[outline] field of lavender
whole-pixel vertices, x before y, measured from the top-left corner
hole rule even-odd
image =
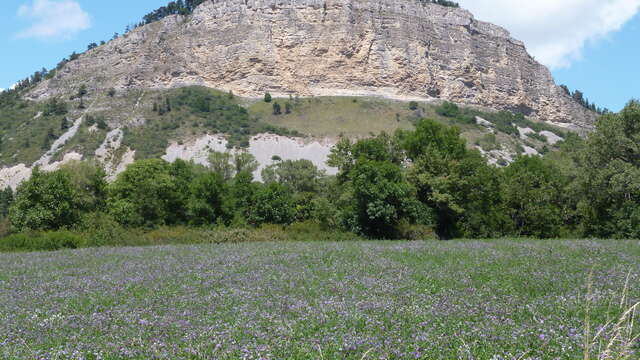
[[[640,299],[640,243],[636,241],[493,241],[417,242],[286,242],[128,248],[103,248],[53,252],[0,254],[0,359],[147,359],[151,358],[186,359],[582,359],[588,346],[593,360],[610,350],[613,359],[622,352],[636,360],[640,345],[633,337],[638,331],[630,329],[631,313],[622,312]]]

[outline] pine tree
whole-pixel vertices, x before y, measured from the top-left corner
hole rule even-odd
[[[276,115],[280,115],[281,113],[281,107],[279,103],[278,102],[274,102],[273,105],[273,114]]]

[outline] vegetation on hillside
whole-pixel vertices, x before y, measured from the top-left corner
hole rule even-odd
[[[170,164],[158,159],[141,160],[128,167],[112,184],[106,185],[100,171],[90,167],[58,170],[50,173],[36,171],[33,177],[20,186],[9,209],[9,218],[15,231],[53,230],[86,226],[85,219],[100,214],[125,228],[151,228],[168,225],[256,227],[266,224],[287,225],[298,222],[312,222],[326,229],[339,229],[372,238],[426,238],[437,234],[440,238],[520,236],[545,238],[562,237],[599,237],[640,238],[640,168],[638,142],[640,135],[640,103],[632,100],[622,112],[603,116],[593,134],[586,141],[576,136],[569,136],[559,151],[546,157],[520,157],[504,169],[488,165],[477,151],[469,149],[456,127],[448,127],[431,120],[420,120],[414,130],[399,130],[393,135],[384,134],[355,141],[344,138],[332,149],[329,164],[339,169],[338,176],[326,176],[307,161],[282,161],[278,159],[262,173],[266,183],[255,182],[251,174],[256,165],[250,155],[213,157],[211,169],[182,161]],[[178,106],[200,107],[211,103],[197,101],[195,96]]]
[[[30,164],[38,159],[43,153],[47,151],[53,142],[72,125],[73,121],[69,116],[66,103],[60,99],[53,98],[45,102],[39,103],[23,100],[17,92],[0,93],[0,142],[0,164],[12,164],[18,161]]]
[[[290,131],[283,127],[268,124],[252,117],[245,108],[237,104],[232,93],[223,93],[202,87],[195,86],[182,88],[163,93],[154,98],[151,110],[146,116],[147,121],[143,126],[125,128],[124,144],[136,150],[136,158],[141,159],[160,157],[165,153],[170,139],[177,139],[206,133],[221,134],[226,134],[229,148],[244,148],[248,146],[250,137],[260,133],[272,133],[280,135],[301,135],[294,131]]]

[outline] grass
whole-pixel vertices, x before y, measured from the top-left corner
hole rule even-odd
[[[68,250],[51,253],[0,254],[0,358],[75,358],[260,359],[596,359],[606,351],[606,344],[626,341],[630,360],[638,356],[637,329],[628,326],[634,311],[629,307],[640,299],[640,244],[636,241],[559,241],[497,240],[493,241],[413,242],[269,242]],[[604,339],[603,346],[591,346],[588,358],[585,344]]]
[[[61,128],[61,122],[66,116],[71,125],[75,119],[76,112],[72,111],[65,115],[51,115],[47,116],[41,114],[44,110],[46,104],[22,100],[9,95],[3,95],[0,99],[0,167],[17,164],[23,162],[29,165],[40,158],[49,148],[50,144],[64,132]],[[46,142],[47,135],[50,130],[53,137]]]
[[[92,157],[105,132],[116,127],[125,128],[123,144],[136,150],[136,158],[150,158],[163,156],[170,141],[186,141],[205,134],[218,133],[227,134],[229,146],[247,147],[252,135],[267,132],[285,136],[307,136],[325,138],[336,138],[341,135],[353,138],[362,138],[384,131],[391,134],[398,129],[411,129],[418,118],[431,118],[443,124],[458,126],[469,147],[482,142],[489,130],[485,127],[475,124],[474,116],[479,115],[492,122],[497,130],[496,146],[514,150],[524,141],[519,138],[515,125],[541,130],[551,130],[562,135],[562,131],[550,125],[531,121],[506,112],[491,113],[464,107],[444,112],[441,105],[424,102],[416,103],[413,111],[411,102],[397,101],[373,97],[342,97],[274,98],[271,103],[234,96],[213,89],[192,86],[166,90],[139,90],[121,91],[109,97],[107,90],[90,90],[84,101],[86,109],[78,109],[79,100],[62,97],[68,106],[69,113],[65,115],[72,122],[86,110],[89,117],[104,119],[110,128],[92,134],[84,124],[78,134],[67,143],[53,160],[60,160],[68,151],[77,151],[86,158]],[[21,100],[5,94],[0,100],[0,166],[11,166],[23,162],[29,165],[45,153],[47,133],[51,128],[54,139],[62,135],[61,122],[64,116],[35,116],[45,109],[46,104]],[[282,115],[274,115],[272,106],[276,101],[281,105]],[[540,151],[545,143],[531,138],[535,143],[531,145]],[[171,112],[164,109],[167,99],[171,105]],[[291,112],[286,114],[286,103],[291,104]]]
[[[274,98],[271,104],[263,101],[255,102],[248,107],[250,114],[272,125],[285,127],[311,136],[322,137],[336,137],[341,134],[350,137],[357,137],[368,136],[370,132],[376,134],[382,131],[392,133],[397,129],[409,129],[413,128],[414,111],[409,110],[408,103],[375,98],[351,97],[315,97],[313,98],[290,99]],[[273,116],[272,103],[279,102],[283,109],[283,114]],[[289,115],[284,113],[284,105],[287,101],[292,104],[292,111]]]

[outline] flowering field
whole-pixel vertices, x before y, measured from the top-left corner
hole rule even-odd
[[[619,329],[627,324],[630,317],[615,325],[622,312],[640,298],[640,242],[634,241],[497,241],[415,242],[290,242],[132,248],[104,248],[48,253],[0,254],[0,358],[58,359],[77,358],[127,359],[131,358],[318,359],[583,359],[587,331],[592,354],[603,354],[610,346],[612,353],[621,347],[635,360],[640,344],[635,340],[623,345]]]

